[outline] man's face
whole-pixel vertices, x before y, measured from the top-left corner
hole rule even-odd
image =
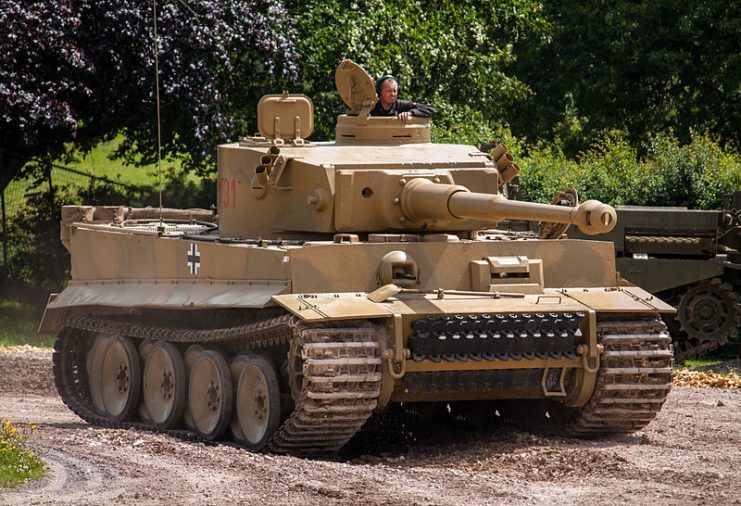
[[[393,104],[396,100],[398,95],[398,85],[396,81],[392,79],[386,79],[382,84],[381,88],[380,101],[382,105],[385,109],[389,109]]]

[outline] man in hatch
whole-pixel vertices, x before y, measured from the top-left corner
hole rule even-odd
[[[377,80],[375,88],[379,99],[370,113],[371,116],[393,116],[398,114],[399,119],[404,123],[408,123],[411,117],[431,118],[436,112],[435,108],[429,105],[410,101],[398,100],[399,87],[396,78],[390,75],[385,75]]]

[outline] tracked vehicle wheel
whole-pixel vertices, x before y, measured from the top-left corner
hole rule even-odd
[[[100,365],[100,387],[103,406],[106,414],[115,420],[121,421],[130,419],[133,413],[137,410],[141,391],[141,368],[137,348],[130,339],[120,336],[111,336],[104,348]]]
[[[184,355],[184,362],[186,370],[186,375],[189,383],[192,370],[198,357],[203,350],[203,347],[199,345],[191,345],[186,351]],[[195,426],[191,412],[189,394],[186,397],[186,404],[184,412],[184,421],[187,427],[192,430],[195,430]]]
[[[164,429],[172,427],[181,419],[185,406],[188,384],[184,362],[179,352],[172,343],[157,340],[148,351],[144,369],[142,389],[144,402],[151,421],[157,428]]]
[[[229,367],[227,363],[220,352],[213,350],[204,350],[198,354],[193,365],[189,380],[189,406],[194,428],[203,439],[214,440],[222,436],[230,425],[233,399],[233,389]]]
[[[139,346],[139,356],[141,364],[146,364],[148,356],[152,349],[152,347],[156,341],[152,339],[144,339]],[[141,421],[152,422],[152,418],[147,408],[144,398],[144,393],[143,391],[141,401],[139,405],[139,417]],[[144,391],[144,386],[141,387]]]
[[[98,336],[95,340],[90,350],[87,355],[86,364],[90,397],[94,408],[100,414],[106,414],[101,388],[101,368],[105,349],[109,341],[109,336]]]
[[[739,301],[731,286],[716,279],[699,283],[692,287],[683,294],[680,300],[677,317],[683,329],[691,338],[706,341],[727,338],[736,333],[739,321]]]
[[[262,450],[280,425],[280,391],[276,372],[272,363],[263,357],[241,355],[235,360],[232,366],[232,376],[236,378],[235,407],[236,412],[232,424],[232,434],[239,443],[253,451]]]
[[[133,420],[118,420],[97,409],[92,402],[90,387],[97,388],[104,400],[100,379],[91,383],[90,375],[94,361],[99,366],[106,360],[106,343],[113,339],[126,343],[124,357],[136,357],[145,366],[158,337],[179,349],[193,342],[214,343],[226,350],[245,349],[253,350],[246,357],[283,357],[293,349],[294,367],[282,364],[284,376],[275,379],[277,362],[268,361],[269,368],[257,366],[259,374],[268,386],[268,419],[263,441],[251,436],[253,442],[271,452],[307,455],[323,455],[335,453],[353,437],[369,419],[377,407],[381,386],[383,364],[381,354],[385,337],[382,326],[363,321],[342,322],[336,326],[309,325],[281,312],[265,315],[261,309],[258,315],[247,314],[244,323],[235,326],[203,328],[200,322],[172,327],[152,326],[145,320],[104,316],[80,316],[71,318],[55,343],[53,370],[58,391],[64,403],[84,420],[104,427],[154,429],[150,416],[141,419],[143,423]],[[233,375],[221,352],[193,344],[183,355],[186,372],[189,410],[194,414],[184,416],[184,423],[162,430],[176,436],[212,440],[219,438],[237,415],[234,409],[235,391],[242,376],[243,363]],[[280,403],[274,411],[269,410],[274,398],[271,391],[279,380]],[[300,387],[295,404],[287,399],[289,383]],[[132,402],[142,413],[148,412],[142,398],[140,403]],[[259,394],[260,388],[243,387],[243,391]],[[132,343],[134,339],[141,340],[137,355]],[[286,377],[291,369],[297,374],[292,382]],[[276,414],[281,423],[274,429]],[[95,368],[99,379],[103,367]],[[143,373],[137,376],[141,384]]]

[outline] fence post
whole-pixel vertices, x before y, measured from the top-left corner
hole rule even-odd
[[[2,246],[3,260],[2,269],[0,269],[0,281],[7,281],[7,265],[8,249],[7,245],[8,241],[7,232],[6,204],[5,195],[6,195],[5,172],[4,154],[0,154],[0,202],[2,225],[2,240],[3,248]]]
[[[52,181],[52,175],[53,165],[48,159],[46,163],[47,165],[47,178],[49,187],[49,191],[50,209],[54,209],[54,189]]]
[[[2,269],[0,269],[0,280],[4,281],[6,277],[7,263],[7,227],[6,210],[5,191],[5,187],[0,194],[0,203],[2,218],[2,241],[3,245],[2,249],[3,257],[3,262]]]

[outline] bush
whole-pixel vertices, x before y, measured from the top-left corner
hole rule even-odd
[[[81,188],[73,185],[55,187],[52,195],[46,190],[39,189],[27,195],[25,206],[8,222],[9,254],[7,269],[7,281],[54,291],[61,290],[69,276],[69,254],[59,241],[59,231],[62,205],[86,205],[159,206],[159,192],[152,188],[139,189],[133,193],[127,188],[106,183],[94,182],[90,186]],[[185,208],[199,207],[208,208],[215,200],[215,182],[207,177],[198,183],[187,179],[173,170],[167,174],[163,190],[163,203],[166,207]],[[141,195],[145,195],[144,202],[140,202]]]
[[[671,133],[659,135],[652,138],[645,159],[639,159],[637,150],[631,147],[621,132],[611,132],[601,138],[575,160],[566,157],[559,143],[536,145],[520,162],[523,170],[520,180],[521,199],[542,202],[548,201],[560,190],[571,187],[579,192],[581,200],[592,198],[614,205],[683,206],[692,209],[719,209],[725,198],[741,187],[741,156],[722,146],[707,135],[694,135],[692,143],[682,146]]]
[[[719,142],[706,134],[699,134],[692,132],[692,143],[683,146],[671,135],[662,135],[654,137],[648,145],[648,154],[651,177],[649,189],[654,205],[675,206],[685,206],[692,209],[715,209],[723,206],[723,199],[737,190],[741,189],[741,155],[722,148]]]
[[[579,188],[579,182],[578,166],[575,161],[567,159],[558,145],[541,143],[530,151],[529,155],[516,162],[523,168],[519,176],[520,194],[520,200],[539,202],[550,202],[558,191],[568,188]]]
[[[8,223],[8,255],[7,276],[9,281],[45,289],[51,291],[56,291],[62,288],[64,280],[69,277],[69,256],[59,239],[59,227],[62,204],[82,204],[82,199],[77,192],[68,188],[58,188],[52,197],[48,191],[34,193],[27,196],[26,202],[20,210]]]

